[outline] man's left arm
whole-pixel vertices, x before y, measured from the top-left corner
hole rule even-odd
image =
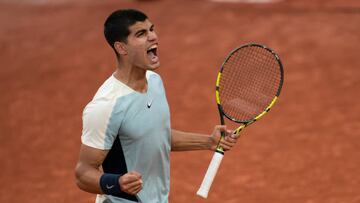
[[[213,133],[210,135],[201,134],[188,132],[184,132],[172,129],[171,132],[171,151],[178,151],[201,150],[210,150],[215,151],[217,145],[219,141],[221,136],[221,132],[225,132],[225,138],[220,141],[220,146],[226,151],[231,149],[237,142],[238,136],[234,135],[231,130],[227,130],[226,126],[218,125],[220,126],[215,126]]]

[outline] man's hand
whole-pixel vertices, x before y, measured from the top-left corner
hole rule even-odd
[[[137,172],[133,171],[130,172],[125,174],[119,178],[119,182],[121,191],[133,195],[137,194],[142,188],[142,183],[141,174]]]
[[[232,130],[227,130],[226,126],[222,125],[217,125],[219,126],[215,126],[214,130],[210,138],[211,139],[211,143],[210,148],[211,150],[215,151],[218,143],[221,136],[221,132],[224,132],[225,134],[225,138],[220,140],[220,145],[223,149],[225,151],[230,150],[236,143],[239,136],[235,134],[234,135]]]

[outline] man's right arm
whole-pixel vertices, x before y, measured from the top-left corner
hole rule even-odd
[[[80,150],[79,160],[78,161],[75,169],[76,183],[79,188],[90,193],[100,194],[104,193],[101,190],[99,181],[103,171],[100,171],[100,167],[104,160],[109,150],[101,150],[90,147],[82,144]]]
[[[79,188],[87,192],[98,194],[104,194],[100,186],[100,179],[103,173],[100,169],[100,167],[106,157],[108,150],[102,150],[90,147],[83,144],[82,143],[80,151],[79,159],[75,169],[76,183]],[[134,195],[140,191],[142,187],[142,183],[141,176],[139,173],[133,171],[123,175],[119,179],[119,183],[121,191]]]

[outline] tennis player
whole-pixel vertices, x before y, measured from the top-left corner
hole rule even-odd
[[[104,25],[104,34],[107,41],[114,50],[117,58],[117,67],[115,71],[103,84],[98,90],[91,102],[86,106],[83,112],[83,128],[81,140],[82,142],[79,159],[75,170],[76,174],[76,182],[79,188],[90,193],[98,194],[96,198],[96,203],[128,203],[132,202],[155,203],[168,203],[169,187],[169,151],[202,150],[214,150],[220,138],[220,131],[225,132],[226,136],[221,142],[221,146],[226,150],[232,149],[238,138],[224,126],[215,126],[213,133],[208,135],[184,132],[171,129],[169,109],[162,80],[158,74],[153,71],[160,66],[158,51],[158,39],[152,23],[144,13],[131,9],[114,11],[107,19]]]

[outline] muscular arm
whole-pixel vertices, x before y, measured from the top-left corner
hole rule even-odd
[[[100,178],[103,173],[100,169],[100,167],[106,157],[108,150],[101,150],[90,147],[83,144],[81,146],[79,160],[77,164],[75,169],[76,183],[79,188],[87,192],[98,194],[103,194],[100,185]],[[119,184],[122,191],[133,195],[137,193],[142,189],[142,185],[141,174],[134,171],[132,171],[125,174],[119,178]]]
[[[100,167],[104,160],[108,152],[109,151],[96,149],[82,144],[81,146],[79,160],[76,166],[75,173],[77,186],[81,189],[88,192],[98,194],[102,194],[99,182],[102,172],[100,169]]]
[[[226,150],[228,150],[234,146],[238,138],[232,135],[232,131],[226,130],[226,126],[215,126],[213,133],[209,135],[194,133],[184,132],[172,129],[171,134],[171,151],[177,151],[200,150],[215,150],[215,149],[220,138],[221,131],[225,131],[225,139],[220,141],[221,146]]]

